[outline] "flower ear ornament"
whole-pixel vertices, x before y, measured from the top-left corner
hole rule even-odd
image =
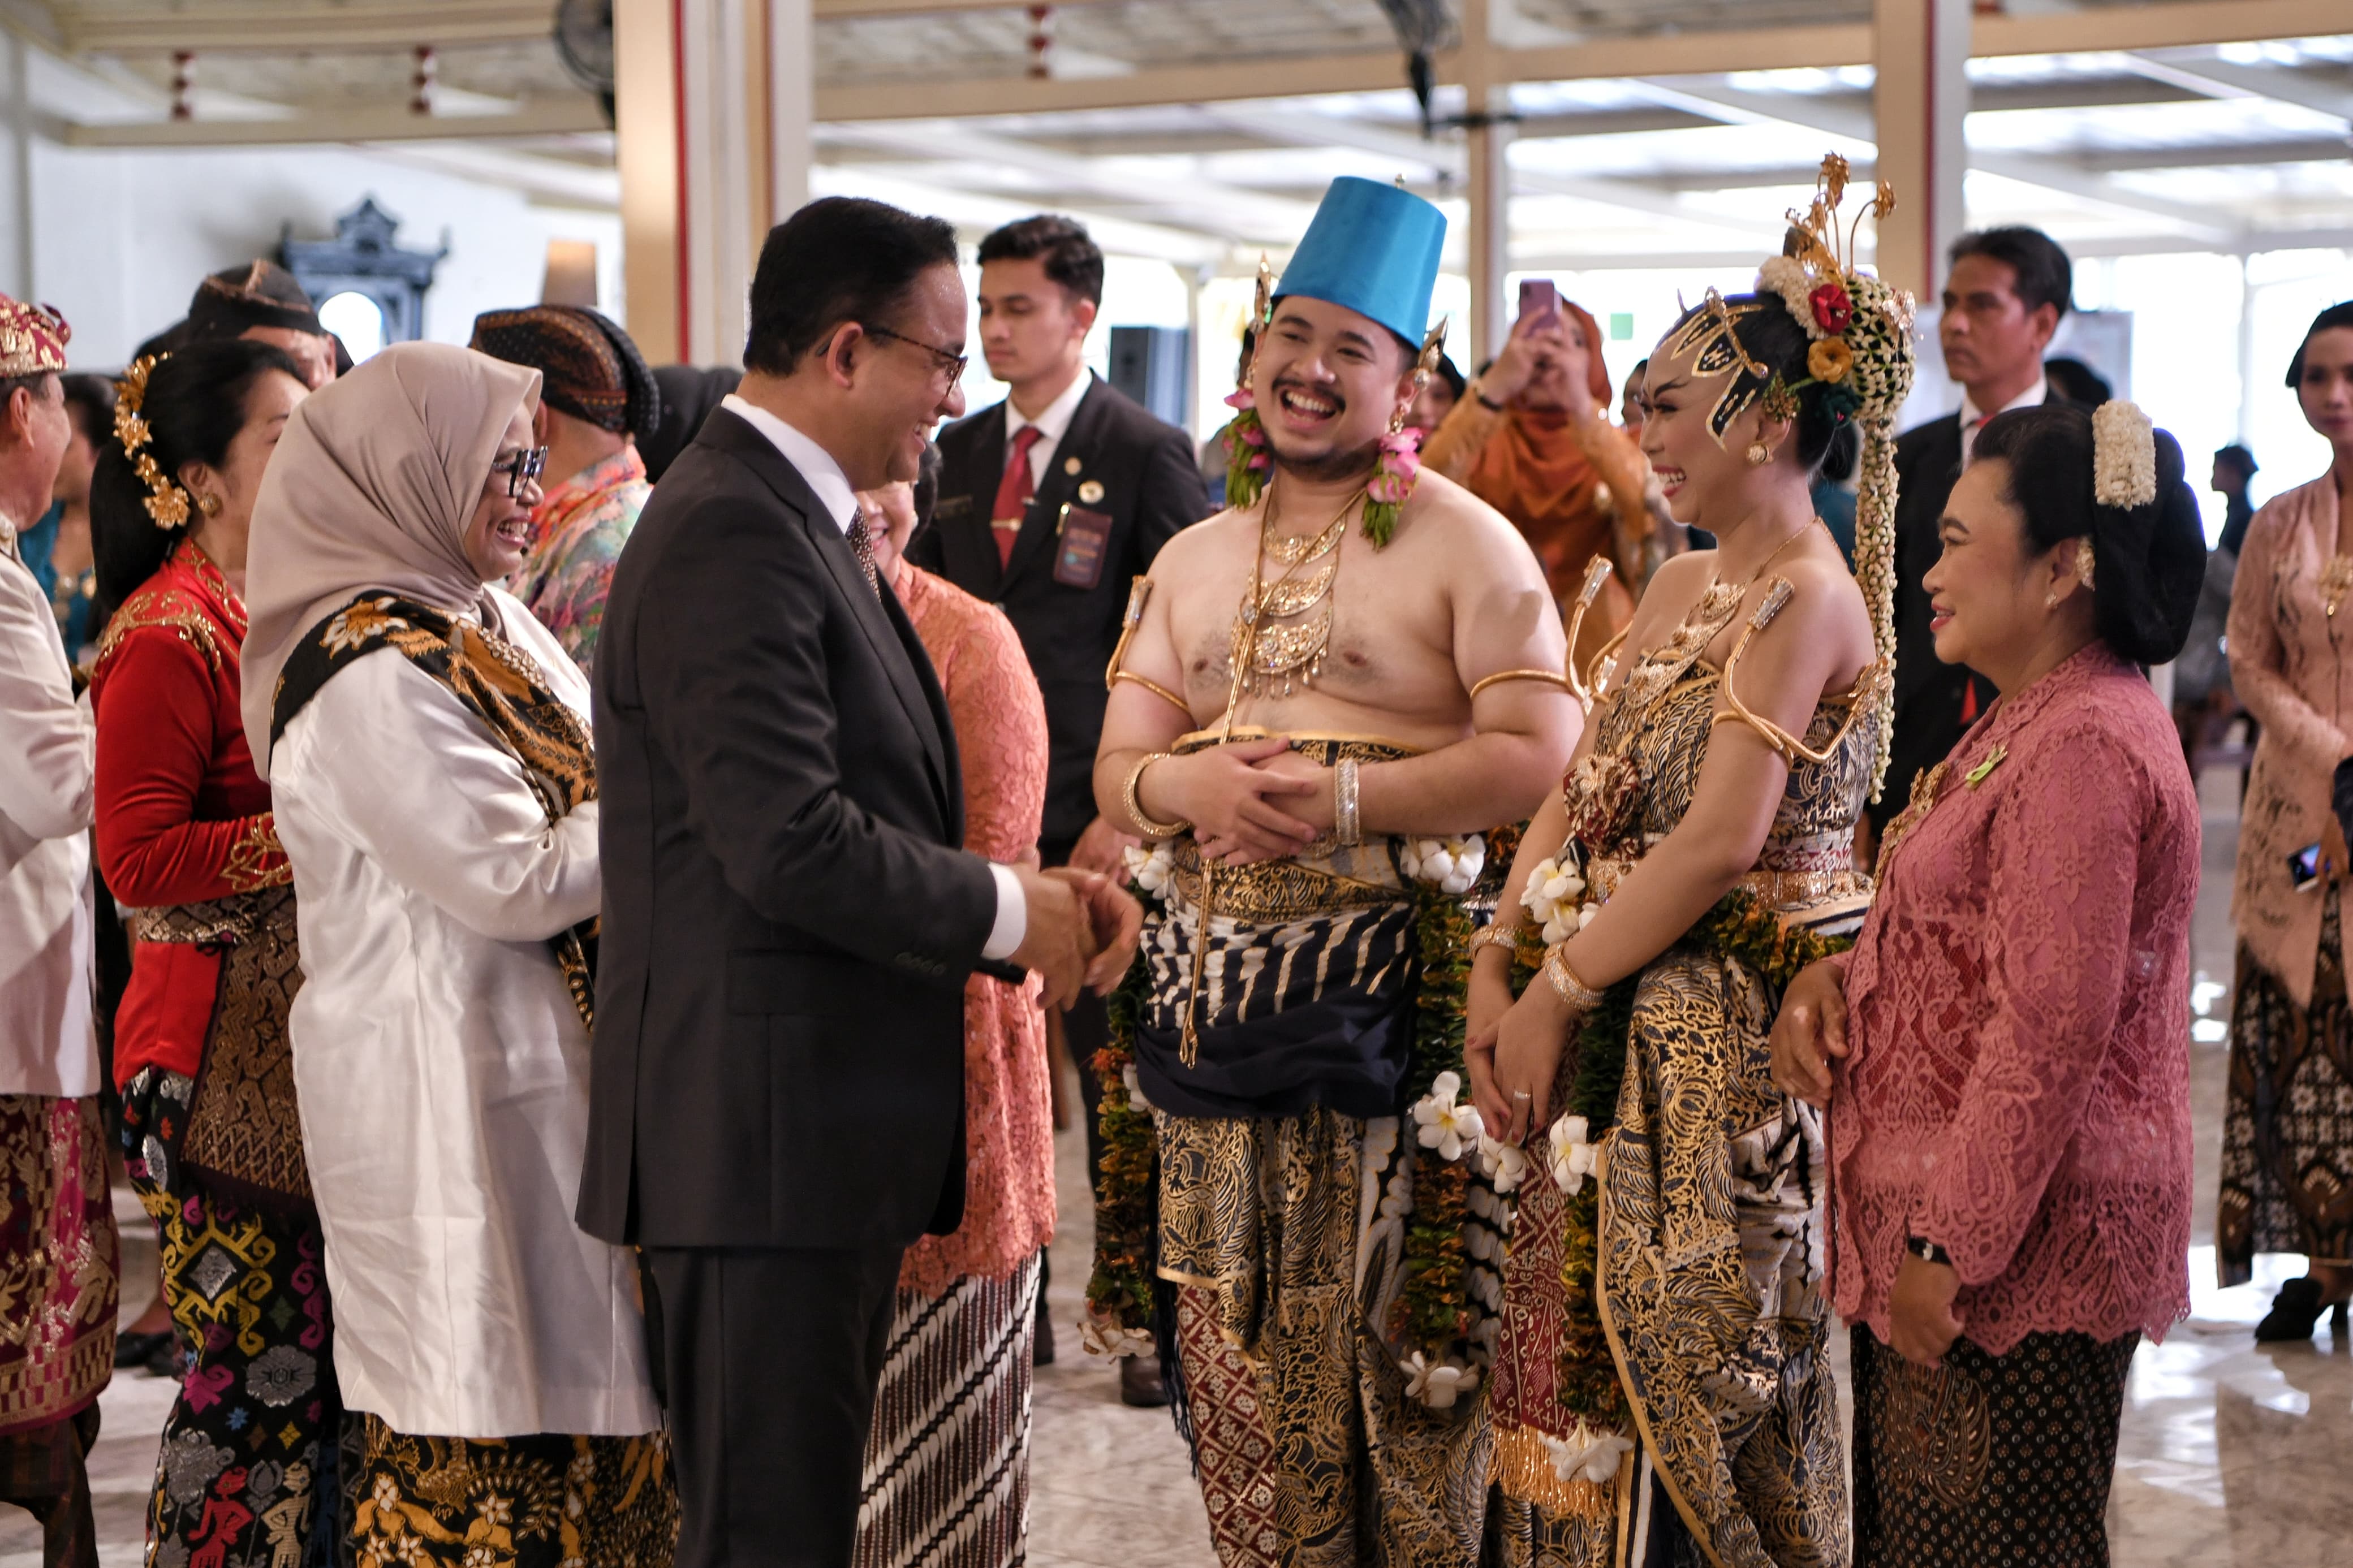
[[[2094,496],[2098,506],[2131,510],[2153,503],[2158,496],[2154,425],[2142,408],[2128,400],[2117,399],[2101,405],[2094,413]],[[2083,579],[2088,587],[2092,578],[2086,572]]]
[[[153,431],[141,414],[151,374],[169,354],[146,356],[132,363],[116,383],[117,395],[113,432],[138,479],[149,488],[150,493],[143,505],[157,528],[167,531],[185,527],[192,509],[187,492],[163,472],[149,448]]]
[[[1423,433],[1404,424],[1406,410],[1403,405],[1394,411],[1389,430],[1380,438],[1378,470],[1369,484],[1362,518],[1362,532],[1377,551],[1392,540],[1402,506],[1417,486],[1419,468],[1419,443]],[[1443,321],[1428,331],[1417,358],[1412,378],[1416,395],[1426,385],[1443,354],[1446,324]]]

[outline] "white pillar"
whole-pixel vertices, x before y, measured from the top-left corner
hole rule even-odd
[[[811,0],[616,0],[617,112],[630,331],[651,363],[739,363],[747,321],[748,290],[761,244],[773,223],[807,201],[813,107]]]
[[[1468,278],[1471,292],[1467,370],[1474,370],[1500,350],[1510,327],[1504,288],[1509,268],[1509,213],[1511,184],[1508,164],[1510,87],[1494,79],[1491,0],[1464,0],[1461,16],[1461,72],[1465,85],[1468,126]]]
[[[1969,97],[1966,68],[1970,49],[1971,0],[1874,0],[1875,110],[1878,178],[1894,184],[1898,203],[1896,213],[1877,227],[1877,269],[1883,278],[1926,300],[1935,300],[1946,271],[1946,250],[1967,226],[1963,184],[1968,159],[1964,129]]]

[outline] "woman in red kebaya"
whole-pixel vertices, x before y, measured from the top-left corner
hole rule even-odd
[[[124,1143],[134,1188],[159,1228],[166,1301],[185,1351],[181,1393],[165,1425],[148,1518],[149,1561],[285,1562],[302,1555],[313,1530],[332,1528],[337,1399],[321,1234],[310,1197],[288,1053],[287,1008],[300,982],[290,869],[275,834],[268,789],[254,773],[240,715],[240,650],[248,619],[241,596],[249,516],[271,449],[306,388],[293,362],[269,345],[236,341],[192,346],[125,373],[115,425],[92,479],[93,539],[102,601],[118,605],[101,640],[90,689],[97,721],[97,851],[110,889],[127,909],[134,965],[118,1020],[114,1075],[124,1097]]]

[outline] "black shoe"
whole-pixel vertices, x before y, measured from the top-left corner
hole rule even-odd
[[[2275,1296],[2270,1311],[2254,1330],[2256,1342],[2292,1342],[2309,1339],[2322,1312],[2333,1305],[2323,1301],[2320,1281],[2308,1276],[2286,1281]],[[2342,1321],[2347,1312],[2346,1303],[2334,1303],[2333,1320]]]
[[[118,1333],[114,1362],[118,1370],[145,1366],[158,1349],[172,1346],[174,1340],[173,1331],[167,1331],[153,1333],[129,1331]]]
[[[185,1356],[174,1334],[167,1333],[160,1336],[161,1342],[143,1364],[149,1375],[180,1382],[185,1373]]]
[[[1137,1408],[1160,1408],[1169,1405],[1169,1397],[1165,1386],[1157,1356],[1129,1356],[1119,1361],[1121,1401],[1124,1405]]]

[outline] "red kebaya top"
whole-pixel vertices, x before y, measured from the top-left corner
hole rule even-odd
[[[239,655],[247,623],[245,607],[216,566],[191,542],[183,540],[163,567],[113,615],[101,643],[90,692],[96,718],[96,845],[100,870],[114,899],[134,910],[206,901],[288,882],[291,874],[273,827],[268,787],[254,772],[240,714]],[[191,943],[135,942],[133,972],[117,1019],[114,1072],[120,1086],[150,1063],[194,1077],[215,1003],[220,957]]]

